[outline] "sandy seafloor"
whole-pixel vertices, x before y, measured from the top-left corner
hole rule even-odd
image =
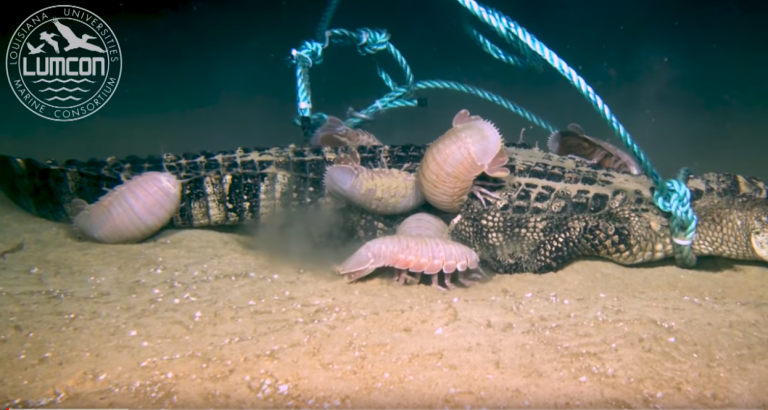
[[[25,240],[25,249],[0,260],[0,406],[175,408],[213,407],[236,408],[463,408],[622,407],[665,408],[696,407],[766,408],[768,404],[768,266],[703,259],[697,271],[680,270],[671,263],[634,269],[596,260],[579,261],[556,273],[503,275],[469,288],[444,293],[425,285],[399,286],[387,272],[359,283],[348,284],[329,269],[350,251],[319,252],[300,244],[301,238],[269,238],[245,228],[235,232],[203,230],[165,231],[144,243],[133,245],[102,245],[77,241],[67,226],[30,216],[0,195],[0,252]]]

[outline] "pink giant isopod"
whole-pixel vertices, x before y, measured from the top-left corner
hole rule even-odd
[[[462,110],[453,118],[453,127],[428,147],[417,173],[417,182],[427,201],[440,210],[453,213],[459,212],[470,192],[490,194],[483,189],[474,185],[475,178],[483,172],[493,177],[505,177],[511,173],[504,165],[508,162],[508,156],[501,135],[494,125],[478,116],[471,116],[468,110]]]
[[[383,145],[374,135],[367,131],[360,129],[354,129],[347,127],[338,117],[329,116],[325,124],[317,129],[310,140],[310,144],[316,146],[340,147],[349,146],[378,146]]]
[[[398,234],[377,238],[366,243],[338,267],[337,271],[345,276],[348,282],[357,280],[382,267],[394,267],[397,271],[396,277],[401,284],[410,279],[419,280],[422,273],[432,275],[432,286],[443,289],[438,282],[438,273],[444,272],[446,286],[452,289],[451,279],[456,272],[462,273],[468,270],[479,270],[479,257],[472,249],[451,240],[447,234],[447,227],[443,221],[432,215],[420,213],[407,218],[398,228]],[[458,280],[467,286],[474,284],[459,273]],[[417,273],[415,278],[408,276],[407,271]]]
[[[410,212],[424,204],[425,200],[417,185],[415,175],[406,171],[397,169],[369,169],[360,165],[360,155],[353,147],[349,152],[349,156],[342,155],[337,158],[335,165],[328,167],[324,179],[326,191],[329,195],[345,202],[353,204],[370,212],[385,215],[392,215]]]
[[[72,203],[73,228],[78,235],[94,242],[114,244],[119,243],[134,243],[146,239],[167,225],[180,206],[181,196],[181,183],[172,173],[146,172],[135,177],[111,190],[94,204],[89,205],[81,199],[75,199]]]

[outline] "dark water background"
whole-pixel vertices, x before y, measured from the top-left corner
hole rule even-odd
[[[37,117],[19,103],[8,85],[0,87],[0,154],[53,159],[138,155],[302,143],[301,132],[290,122],[296,114],[295,72],[287,60],[291,50],[314,35],[326,1],[259,1],[121,2],[74,2],[104,18],[119,37],[123,60],[122,76],[115,96],[96,114],[75,122],[57,123]],[[488,0],[480,3],[498,9],[528,29],[576,70],[591,84],[661,171],[669,176],[684,165],[696,171],[729,171],[768,178],[764,159],[767,149],[768,80],[764,70],[768,63],[768,30],[764,29],[768,3],[759,0],[719,1],[670,1],[546,0],[509,2]],[[404,55],[418,79],[454,80],[484,88],[511,99],[560,127],[577,121],[593,136],[612,138],[612,132],[587,101],[558,73],[548,65],[543,72],[506,65],[486,54],[461,30],[461,22],[468,21],[499,45],[504,43],[454,0],[341,1],[331,28],[386,28],[392,35],[391,41]],[[380,116],[370,129],[387,143],[428,143],[449,128],[451,117],[462,107],[494,120],[508,139],[515,139],[527,122],[505,110],[478,98],[450,91],[430,91],[428,108],[394,109]],[[387,92],[369,58],[358,55],[354,48],[334,47],[326,50],[324,63],[310,71],[315,110],[342,117],[348,106],[363,108]],[[30,14],[53,3],[17,2],[1,14],[0,42],[5,48],[13,31]],[[545,142],[546,132],[537,128],[528,132],[529,141]],[[387,70],[399,81],[400,70],[392,63]]]

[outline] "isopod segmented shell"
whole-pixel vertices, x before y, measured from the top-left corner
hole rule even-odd
[[[348,156],[341,156],[337,159],[337,163],[327,168],[324,178],[324,182],[327,194],[371,212],[384,215],[392,215],[410,212],[424,204],[425,200],[417,185],[415,175],[406,171],[395,169],[369,169],[361,166],[359,154],[356,150],[351,149]]]
[[[437,238],[450,239],[448,226],[443,220],[436,216],[428,213],[422,212],[410,216],[400,223],[396,230],[396,235],[424,236]]]
[[[392,235],[374,239],[368,242],[342,263],[338,269],[338,273],[346,276],[348,282],[357,280],[371,273],[381,267],[392,267],[403,270],[434,275],[442,271],[448,274],[458,271],[462,272],[468,269],[476,269],[479,265],[479,257],[473,250],[463,245],[448,239],[421,236],[401,235]]]
[[[147,172],[133,178],[112,190],[102,197],[94,204],[89,205],[79,198],[72,202],[73,228],[78,235],[92,241],[109,244],[138,242],[151,236],[167,225],[180,206],[181,196],[181,182],[169,173]]]
[[[493,124],[477,116],[471,116],[468,110],[462,110],[454,116],[453,127],[428,147],[417,172],[417,182],[427,201],[440,210],[454,213],[460,210],[472,188],[475,178],[483,172],[494,177],[505,177],[511,172],[503,166],[508,162],[508,156],[501,135]]]

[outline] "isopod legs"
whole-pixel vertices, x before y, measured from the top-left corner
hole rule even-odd
[[[484,207],[487,207],[486,199],[501,199],[501,197],[494,193],[482,187],[477,185],[473,185],[471,189],[471,193],[475,195],[480,200]]]
[[[395,274],[395,279],[399,284],[404,285],[407,283],[414,283],[418,284],[421,278],[421,273],[415,273],[415,277],[410,275],[407,269],[396,269]]]
[[[431,286],[436,288],[442,291],[448,291],[457,287],[451,283],[451,274],[445,274],[445,282],[446,286],[444,287],[439,284],[439,276],[439,274],[431,275]]]
[[[476,284],[474,280],[468,277],[467,272],[462,272],[456,271],[449,274],[443,272],[445,283],[445,287],[439,284],[440,273],[432,275],[430,275],[431,286],[443,291],[446,291],[456,289],[457,287],[453,282],[452,284],[454,278],[465,287],[470,287]],[[423,274],[420,272],[414,272],[412,273],[407,270],[398,270],[395,271],[394,280],[401,285],[413,283],[418,284],[420,281]]]
[[[452,274],[448,276],[453,276],[455,275],[458,281],[462,284],[467,287],[474,286],[475,282],[467,277],[466,272],[455,272]],[[449,280],[447,280],[448,284]]]

